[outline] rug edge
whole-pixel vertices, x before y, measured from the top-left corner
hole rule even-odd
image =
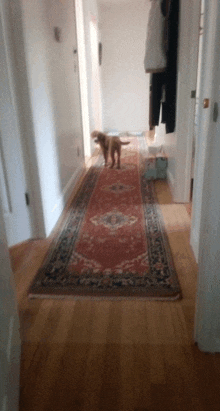
[[[177,295],[168,297],[159,297],[147,296],[143,297],[137,296],[102,296],[80,295],[71,294],[63,295],[65,294],[60,295],[56,294],[33,294],[29,294],[28,297],[29,300],[45,299],[68,300],[87,300],[102,301],[106,300],[115,301],[132,301],[136,300],[141,301],[160,301],[164,302],[173,301],[181,301],[183,297],[181,292],[180,291]]]

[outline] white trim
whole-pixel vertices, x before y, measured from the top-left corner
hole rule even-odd
[[[79,166],[75,171],[63,190],[52,210],[51,213],[53,213],[53,219],[55,223],[57,222],[65,206],[71,195],[76,184],[84,170],[84,166]]]
[[[85,158],[91,156],[90,131],[89,114],[88,91],[88,87],[87,86],[88,82],[86,58],[85,32],[84,23],[84,16],[82,0],[75,0],[75,6],[76,26],[77,38],[78,52],[80,87],[81,109],[82,123],[83,131],[84,153]]]

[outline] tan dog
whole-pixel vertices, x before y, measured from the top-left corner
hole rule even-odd
[[[120,169],[121,146],[122,145],[127,145],[131,143],[129,142],[123,142],[118,138],[120,137],[113,136],[109,136],[104,133],[94,130],[91,134],[91,136],[97,144],[99,144],[101,148],[104,158],[105,162],[105,166],[107,166],[108,160],[108,156],[109,152],[112,160],[112,163],[110,168],[113,168],[115,164],[115,154],[117,151],[117,168]]]

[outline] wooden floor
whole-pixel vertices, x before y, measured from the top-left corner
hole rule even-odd
[[[183,300],[174,302],[159,302],[132,300],[117,301],[67,300],[40,299],[28,301],[27,288],[41,263],[49,245],[50,239],[29,242],[11,249],[11,259],[16,281],[20,315],[22,343],[21,376],[20,411],[181,411],[220,411],[220,356],[201,353],[193,343],[193,331],[197,268],[189,244],[190,214],[186,206],[179,204],[173,204],[167,182],[157,181],[155,185],[168,234],[176,268],[183,292]]]

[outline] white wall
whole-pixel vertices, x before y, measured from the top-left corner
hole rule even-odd
[[[49,68],[49,78],[56,132],[57,151],[59,158],[59,171],[62,191],[66,187],[74,172],[82,162],[83,154],[82,124],[81,113],[79,83],[78,67],[77,44],[75,21],[74,1],[70,0],[63,2],[56,0],[49,1],[44,1],[46,22],[47,38],[47,49]],[[56,42],[54,38],[54,27],[59,27],[61,34],[60,42]],[[76,154],[79,149],[79,156]]]
[[[112,129],[116,129],[119,131],[143,131],[149,129],[149,74],[145,74],[144,67],[145,43],[147,30],[148,16],[150,8],[150,2],[145,0],[122,2],[114,2],[110,5],[99,0],[100,29],[101,39],[103,47],[103,57],[101,69],[102,92],[103,102],[103,126],[105,130]]]
[[[31,148],[31,152],[35,151],[35,157],[37,161],[37,172],[39,176],[40,194],[37,198],[38,205],[42,206],[43,214],[44,231],[47,236],[53,228],[63,209],[64,203],[71,191],[76,176],[83,164],[83,141],[81,119],[78,75],[77,56],[73,54],[73,50],[76,46],[76,37],[74,23],[74,8],[72,0],[66,2],[38,0],[34,2],[28,2],[21,0],[25,62],[27,70],[27,85],[30,101],[33,131],[33,144]],[[56,42],[54,36],[54,26],[61,28],[61,42]],[[26,119],[30,122],[30,116]]]

